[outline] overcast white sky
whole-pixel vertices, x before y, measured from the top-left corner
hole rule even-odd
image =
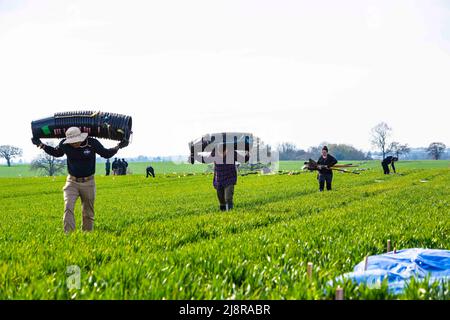
[[[120,157],[188,154],[188,141],[210,132],[233,131],[253,132],[271,145],[287,140],[305,148],[323,142],[348,143],[365,150],[371,149],[369,138],[370,129],[382,120],[393,128],[393,139],[417,148],[438,140],[450,146],[449,114],[450,97],[450,3],[444,0],[402,1],[262,1],[212,1],[124,1],[0,0],[0,105],[1,109],[0,144],[11,144],[23,148],[26,160],[40,153],[30,142],[31,121],[49,116],[56,112],[76,110],[98,110],[126,114],[133,117],[134,143],[119,152]],[[114,146],[115,142],[102,140],[106,146]]]

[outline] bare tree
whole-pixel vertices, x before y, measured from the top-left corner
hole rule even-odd
[[[283,142],[277,147],[280,157],[280,159],[285,160],[291,160],[295,159],[296,154],[298,150],[297,151],[297,147],[292,143],[288,142]]]
[[[58,159],[46,153],[40,155],[35,159],[32,161],[31,165],[30,170],[38,171],[42,171],[46,175],[50,176],[54,176],[58,174],[59,173],[63,173],[66,165],[66,163],[64,160]]]
[[[382,153],[383,159],[385,158],[387,146],[388,142],[387,141],[391,133],[392,129],[385,122],[381,122],[371,129],[371,141],[372,145],[380,149]]]
[[[4,145],[0,146],[0,158],[5,158],[5,159],[9,168],[11,165],[11,159],[15,157],[22,156],[22,149],[9,145]]]
[[[401,144],[398,142],[392,142],[389,146],[389,147],[387,151],[389,153],[393,153],[398,159],[400,155],[406,154],[410,152],[410,148],[409,148],[408,144]]]
[[[427,149],[427,153],[435,160],[438,160],[444,152],[446,148],[446,146],[444,143],[440,142],[432,142]]]
[[[288,142],[282,142],[278,147],[278,151],[281,153],[288,153],[297,151],[297,146],[296,148],[295,144]]]

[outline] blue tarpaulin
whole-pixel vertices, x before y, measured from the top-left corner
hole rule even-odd
[[[384,279],[387,279],[389,291],[394,294],[401,294],[409,280],[413,277],[417,280],[422,280],[429,279],[430,284],[437,281],[443,282],[450,281],[450,250],[426,249],[413,248],[401,250],[395,253],[391,252],[385,254],[370,256],[368,257],[367,270],[365,270],[365,260],[356,265],[353,272],[347,273],[337,278],[336,281],[344,279],[351,279],[359,284],[364,283],[371,287],[378,287]]]

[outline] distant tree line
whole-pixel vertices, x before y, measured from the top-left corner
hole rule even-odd
[[[307,150],[297,148],[293,143],[285,142],[279,145],[278,149],[280,160],[302,160],[315,159],[319,158],[321,154],[321,150],[323,145],[327,145],[330,153],[331,154],[336,157],[337,160],[370,160],[371,158],[370,153],[366,153],[352,146],[347,144],[343,144],[323,143],[319,146],[311,147]]]
[[[389,143],[389,139],[392,133],[392,129],[386,122],[381,122],[371,129],[370,135],[371,139],[371,144],[375,147],[380,151],[379,153],[383,159],[389,154],[400,158],[401,155],[403,159],[408,159],[408,154],[412,151],[408,144],[403,144],[399,142],[393,141]],[[450,155],[446,154],[446,145],[441,142],[432,142],[424,151],[421,157],[416,155],[416,159],[430,159],[436,160],[450,158]]]
[[[393,130],[387,123],[381,122],[371,129],[370,134],[370,141],[377,151],[367,153],[348,144],[323,143],[319,146],[310,147],[306,150],[299,148],[292,142],[282,142],[277,148],[280,160],[301,160],[316,159],[320,157],[322,146],[327,145],[330,153],[339,160],[362,160],[383,159],[389,155],[395,156],[403,160],[418,160],[431,159],[436,160],[443,159],[450,159],[450,151],[443,142],[433,142],[426,148],[410,148],[408,144],[389,140]],[[31,166],[32,170],[39,171],[46,175],[52,176],[63,172],[65,167],[65,161],[45,155],[41,155],[32,161]],[[4,158],[10,167],[13,160],[11,159],[21,157],[23,153],[22,149],[11,145],[2,145],[0,148],[0,158]],[[151,157],[140,155],[134,158],[128,158],[128,161],[145,162],[182,161],[187,157],[181,155],[166,157]],[[100,163],[105,159],[99,158]]]
[[[421,147],[419,148],[410,148],[409,152],[401,155],[400,160],[436,160],[436,157],[432,154],[436,152],[433,148],[425,147]],[[450,160],[450,149],[446,148],[445,151],[439,152],[439,148],[437,151],[438,153],[438,160]],[[379,159],[383,158],[381,152],[372,152],[373,158]],[[396,155],[394,154],[388,154],[386,155]],[[432,153],[429,152],[432,151]]]

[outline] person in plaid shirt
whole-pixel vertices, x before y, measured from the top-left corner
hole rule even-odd
[[[233,147],[229,146],[228,150],[231,152],[227,152],[227,145],[223,143],[223,151],[221,147],[218,147],[218,151],[219,161],[214,161],[214,172],[213,185],[217,192],[219,203],[219,207],[221,211],[228,211],[233,209],[233,203],[234,187],[237,182],[237,170],[236,165],[234,160],[236,151],[232,152]],[[246,159],[248,159],[248,154],[246,154]]]

